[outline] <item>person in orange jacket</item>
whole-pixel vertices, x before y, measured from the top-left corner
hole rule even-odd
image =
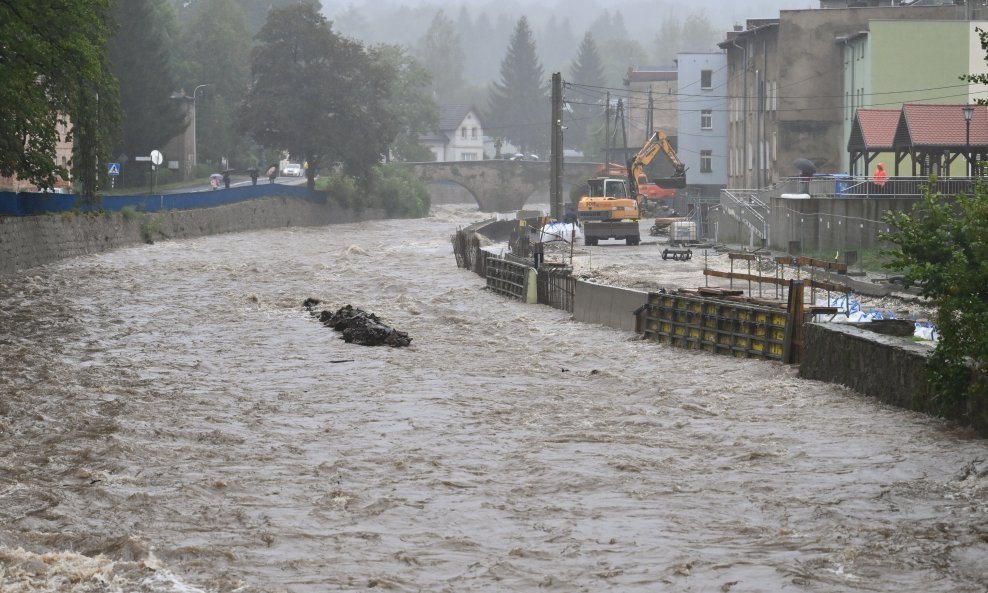
[[[876,186],[883,189],[886,184],[887,178],[887,173],[883,163],[879,162],[877,165],[876,170],[873,177],[873,181]]]

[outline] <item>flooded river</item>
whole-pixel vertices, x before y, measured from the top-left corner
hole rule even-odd
[[[837,386],[802,380],[787,366],[673,350],[620,331],[572,322],[564,311],[513,302],[487,292],[480,277],[455,267],[449,235],[481,216],[469,207],[441,206],[427,219],[245,233],[161,243],[66,261],[0,280],[0,592],[306,592],[381,590],[427,592],[696,592],[855,591],[988,592],[988,442],[924,416],[891,408]],[[348,345],[302,309],[306,297],[320,298],[327,310],[349,304],[369,310],[414,339],[408,349]]]

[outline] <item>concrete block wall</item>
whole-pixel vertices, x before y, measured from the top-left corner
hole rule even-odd
[[[635,331],[636,321],[634,312],[647,302],[648,293],[635,290],[596,284],[577,280],[575,288],[573,318],[577,321],[598,324],[620,330]]]
[[[172,210],[155,213],[109,213],[83,214],[67,213],[18,217],[0,217],[0,276],[64,259],[146,243],[146,237],[155,240],[194,238],[213,234],[295,226],[318,226],[384,218],[384,213],[376,210],[357,212],[340,208],[334,205],[324,205],[297,198],[280,197],[260,199],[223,206],[190,210]]]

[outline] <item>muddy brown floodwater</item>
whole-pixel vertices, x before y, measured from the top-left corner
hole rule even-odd
[[[837,386],[800,379],[785,366],[676,350],[616,330],[573,322],[564,311],[509,301],[486,291],[480,277],[455,267],[449,238],[455,229],[483,217],[473,207],[440,206],[426,219],[233,234],[144,246],[67,261],[1,279],[0,309],[0,591],[229,592],[421,591],[426,592],[583,591],[657,592],[893,591],[988,592],[988,442],[933,419],[884,405]],[[409,349],[371,348],[347,344],[301,308],[305,297],[320,297],[326,309],[352,303],[413,337]]]

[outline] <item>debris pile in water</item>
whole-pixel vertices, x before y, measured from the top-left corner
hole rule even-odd
[[[394,347],[409,346],[412,340],[407,334],[382,323],[378,316],[348,304],[334,312],[327,310],[318,312],[314,309],[322,301],[309,297],[303,302],[303,306],[314,316],[318,317],[320,322],[342,333],[342,338],[348,343],[372,346],[385,344]]]

